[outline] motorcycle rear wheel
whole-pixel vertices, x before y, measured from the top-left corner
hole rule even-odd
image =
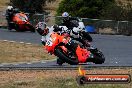
[[[59,58],[57,58],[57,64],[61,66],[64,62],[65,61],[63,61]]]

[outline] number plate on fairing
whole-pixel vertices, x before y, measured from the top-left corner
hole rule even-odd
[[[51,37],[48,41],[47,39],[46,45],[48,46],[52,46],[53,44]]]

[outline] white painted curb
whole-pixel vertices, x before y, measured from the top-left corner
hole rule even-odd
[[[29,45],[32,45],[32,43],[20,42],[13,41],[7,40],[0,40],[0,41],[13,43],[17,43]]]

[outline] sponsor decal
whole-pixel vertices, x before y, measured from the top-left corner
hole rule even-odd
[[[83,68],[82,70],[80,66],[79,69],[79,76],[77,78],[77,82],[79,85],[84,84],[94,84],[95,83],[96,84],[98,83],[102,84],[100,83],[110,84],[113,83],[111,84],[115,83],[113,84],[117,83],[119,84],[126,83],[130,83],[131,79],[131,76],[128,74],[86,74],[86,72]]]

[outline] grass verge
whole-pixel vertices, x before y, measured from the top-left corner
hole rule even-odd
[[[131,88],[132,84],[132,83],[126,84],[86,84],[83,86],[79,86],[76,81],[76,77],[78,76],[78,71],[76,70],[60,70],[62,71],[54,70],[29,70],[25,70],[23,71],[0,71],[0,88]],[[90,74],[102,74],[103,71],[103,74],[131,74],[132,76],[132,69],[128,69],[124,68],[125,69],[99,69],[87,70],[87,73]]]
[[[11,0],[0,0],[0,11],[2,11],[6,9],[8,4],[10,1]]]
[[[5,41],[7,42],[1,41],[0,42],[0,63],[5,63],[20,62],[26,62],[35,61],[46,60],[50,60],[55,58],[55,56],[51,55],[49,55],[45,49],[44,49],[42,45],[38,45],[30,44],[32,45],[24,44],[25,43],[21,44],[16,42],[11,42]]]

